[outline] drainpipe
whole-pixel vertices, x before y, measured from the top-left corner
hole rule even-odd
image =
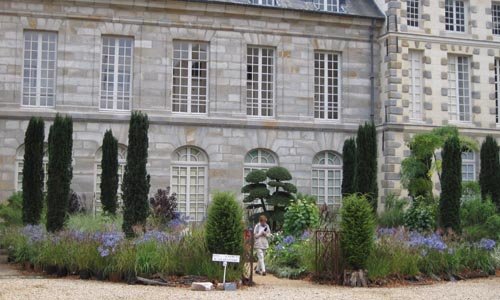
[[[375,23],[375,19],[372,19],[371,25],[370,28],[370,78],[370,102],[371,100],[370,117],[371,121],[374,122],[375,110],[375,79],[374,66],[375,62],[374,55],[374,37]]]

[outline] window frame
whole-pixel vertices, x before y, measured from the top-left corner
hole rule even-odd
[[[243,165],[243,180],[244,184],[246,184],[244,179],[249,172],[256,170],[267,170],[273,167],[279,166],[279,162],[278,157],[273,151],[263,148],[256,148],[247,152],[244,158]],[[253,157],[257,157],[258,163],[248,162],[247,163],[247,159],[255,150],[258,154]],[[274,162],[272,163],[262,163],[263,154],[267,154],[269,156],[273,158]]]
[[[23,45],[22,71],[21,94],[20,104],[22,108],[30,108],[53,109],[56,107],[57,95],[57,82],[58,60],[58,32],[53,31],[35,30],[23,30]],[[52,35],[54,36],[54,67],[53,71],[54,73],[53,78],[48,78],[53,80],[53,105],[41,105],[41,88],[42,90],[41,81],[42,66],[43,62],[42,60],[43,54],[43,34]],[[25,92],[24,91],[26,86],[25,81],[26,79],[25,74],[27,65],[26,64],[27,59],[26,58],[26,33],[37,34],[37,41],[36,74],[35,79],[36,83],[35,90],[35,104],[31,106],[31,96],[28,97],[28,104],[24,103]],[[31,66],[31,55],[28,60]],[[46,63],[50,62],[47,58]],[[47,85],[46,89],[50,88]],[[47,57],[49,50],[47,50]]]
[[[318,10],[326,12],[344,12],[344,8],[342,8],[342,4],[345,5],[345,1],[339,0],[314,0],[313,4]]]
[[[174,181],[174,168],[186,168],[186,184],[184,185],[186,189],[186,197],[185,210],[184,212],[180,210],[178,205],[177,211],[185,214],[189,222],[202,222],[207,215],[209,202],[208,186],[209,168],[209,158],[207,154],[203,149],[193,146],[184,146],[176,149],[172,154],[172,160],[170,168],[170,182],[171,192],[177,194],[178,198],[178,204],[180,203],[179,198],[180,194],[173,183]],[[195,220],[191,219],[191,185],[191,168],[197,168],[195,169],[203,168],[204,172],[203,185],[204,208],[203,217],[199,220]],[[197,150],[204,159],[196,161],[191,161],[191,150],[193,149]],[[175,158],[182,150],[187,150],[187,160],[179,160]],[[199,177],[199,172],[196,175],[197,181]],[[195,216],[197,216],[199,212],[195,211]],[[179,179],[182,175],[178,175]],[[179,183],[178,186],[182,186]]]
[[[276,48],[274,47],[253,45],[247,45],[246,60],[246,116],[252,118],[275,118],[276,114]],[[262,79],[264,75],[262,70],[264,66],[272,66],[272,73],[265,73],[269,76],[272,76],[272,81],[264,82],[272,84],[272,88],[265,91],[267,92],[271,92],[273,98],[269,99],[264,99],[263,94],[264,91],[262,87],[264,83]],[[254,56],[251,50],[258,49],[258,55],[257,73],[253,69],[250,74],[249,70],[250,65],[248,61],[250,56]],[[272,60],[272,65],[263,65],[263,51],[264,49],[273,53],[265,57]],[[257,98],[249,97],[249,91],[253,91],[248,86],[254,83],[257,83]],[[249,80],[249,74],[257,75],[257,80],[253,79]],[[264,108],[263,100],[272,102]],[[263,108],[269,113],[267,115],[263,114]],[[257,109],[257,114],[252,114],[255,108]],[[255,67],[255,64],[251,65]],[[258,105],[255,107],[255,103]]]
[[[99,84],[99,110],[107,112],[121,112],[126,113],[132,111],[133,99],[134,65],[134,55],[135,41],[134,37],[128,36],[106,35],[101,35],[101,51]],[[119,80],[118,81],[120,65],[119,62],[120,58],[118,54],[120,50],[119,44],[122,39],[131,41],[130,64],[130,74],[128,102],[128,109],[118,109],[118,90]],[[104,74],[103,70],[104,56],[104,40],[107,38],[111,38],[115,39],[114,51],[113,74],[113,90],[111,99],[107,96],[103,101],[103,78]],[[112,101],[112,108],[107,108],[108,101]],[[104,100],[107,106],[104,109],[101,105]],[[126,102],[122,100],[124,106]],[[110,80],[105,82],[109,84]],[[122,84],[126,84],[124,80]]]
[[[202,115],[207,115],[209,111],[209,87],[210,69],[209,65],[210,61],[210,44],[205,41],[177,40],[174,40],[172,44],[173,50],[171,74],[172,78],[171,91],[171,110],[173,114]],[[177,77],[175,75],[176,64],[177,58],[175,57],[176,53],[176,44],[188,43],[188,56],[187,60],[188,64],[187,73],[187,86],[186,88],[187,94],[183,95],[181,91],[177,96],[174,92],[176,88],[180,91],[183,86],[179,83],[176,87],[175,81]],[[198,112],[192,112],[193,100],[192,94],[193,84],[193,62],[205,62],[206,67],[205,72],[206,73],[204,86],[199,85],[197,89],[205,88],[204,101],[202,105],[200,99],[203,95],[199,93],[197,101]],[[206,48],[206,60],[197,59],[199,60],[193,60],[193,46],[197,44],[200,48],[203,44]],[[185,95],[187,110],[183,112],[181,108],[183,104],[182,99]],[[179,60],[179,70],[182,70],[182,57]],[[184,78],[181,73],[178,77],[180,81]],[[199,112],[204,104],[204,112]],[[178,110],[174,109],[175,105],[179,106]],[[202,69],[198,70],[202,72]]]
[[[470,56],[460,55],[453,55],[448,55],[448,101],[449,107],[448,111],[450,118],[451,122],[468,123],[472,122],[472,93],[471,68],[472,64]],[[467,89],[468,89],[467,93],[460,94],[460,91],[466,88],[460,88],[460,84],[459,82],[460,78],[459,73],[460,73],[459,66],[460,64],[465,65],[462,61],[462,63],[459,62],[460,59],[464,60],[465,58],[467,61]],[[454,60],[454,69],[455,79],[452,81],[450,78],[452,73],[451,70],[451,61]],[[465,107],[469,106],[467,111],[464,109],[463,113],[460,112],[461,106]],[[460,103],[461,98],[468,101],[468,103]],[[456,107],[455,111],[453,111],[452,107]],[[452,90],[454,95],[450,94]],[[453,82],[454,87],[451,86]]]
[[[341,53],[332,51],[318,51],[320,50],[314,52],[314,104],[313,112],[315,121],[339,122],[341,121],[342,103],[342,57]],[[333,57],[332,64],[337,63],[338,69],[331,69],[334,74],[335,70],[339,76],[337,78],[324,75],[329,72],[328,65],[331,62],[327,59],[331,54]],[[323,78],[320,77],[316,75],[316,69],[317,55],[323,55],[323,59],[320,60],[323,70]],[[330,85],[327,83],[331,78],[333,82],[337,81],[337,96],[336,103],[337,116],[335,119],[335,93],[333,93],[336,84]],[[325,92],[331,88],[332,90],[332,112],[331,110],[332,118],[328,117],[330,112],[329,107],[330,103],[328,97],[331,95]],[[323,90],[319,93],[315,92],[317,86],[316,81],[318,77],[320,82],[323,81],[320,86]],[[322,112],[324,117],[316,116],[321,114]],[[322,110],[317,111],[317,108],[321,108]]]
[[[250,0],[252,5],[268,6],[273,7],[278,6],[277,0]]]
[[[408,53],[408,59],[410,63],[410,67],[408,69],[409,73],[408,76],[410,79],[409,91],[410,99],[410,104],[409,108],[410,112],[410,121],[423,121],[423,109],[424,95],[423,91],[424,83],[423,72],[424,68],[423,59],[424,52],[422,50],[410,49]],[[415,74],[417,69],[415,69],[415,64],[419,63],[419,73]],[[417,87],[416,80],[420,80],[420,85]],[[418,62],[414,59],[418,57]],[[416,106],[419,109],[415,109]],[[415,76],[418,75],[418,78]],[[418,93],[416,92],[418,89]]]
[[[317,153],[313,158],[311,170],[311,194],[315,196],[317,200],[317,204],[320,205],[326,204],[327,205],[341,205],[342,197],[343,164],[343,160],[340,154],[334,151],[330,150],[325,150]],[[328,177],[330,171],[332,171],[334,176],[331,180],[333,181],[333,185],[331,187],[333,190],[333,194],[329,195],[328,191],[329,187],[327,182],[331,179]],[[328,162],[330,154],[334,155],[337,160],[339,160],[340,164],[329,164]],[[323,203],[320,202],[319,195],[319,191],[322,187],[324,194],[323,196],[325,199]],[[319,172],[324,172],[323,185],[321,187]],[[325,163],[315,163],[323,155],[325,156],[320,159],[324,159]],[[318,184],[315,188],[314,183],[315,179],[318,181]],[[339,186],[335,185],[335,180],[339,180]],[[318,195],[315,194],[314,190],[316,187],[318,190]],[[335,193],[336,188],[339,190],[339,194],[337,196]],[[339,174],[340,178],[335,178],[335,174]],[[318,176],[315,178],[315,171],[318,172]],[[332,198],[332,201],[329,199]]]
[[[420,28],[421,16],[421,8],[422,10],[421,1],[419,0],[408,0],[406,1],[407,5],[407,10],[406,18],[407,22],[406,23],[408,27],[413,28]],[[409,3],[413,3],[417,5],[413,6],[412,7],[413,10],[416,10],[416,14],[413,12],[410,13],[410,7]]]
[[[450,32],[463,33],[467,33],[469,28],[468,24],[469,20],[469,5],[468,1],[464,0],[445,0],[445,27],[446,31]],[[463,25],[458,23],[459,19],[457,17],[457,12],[460,7],[456,4],[463,3]],[[451,6],[452,12],[451,10],[452,15],[449,17],[447,17],[448,10]],[[461,30],[461,26],[463,26],[463,30]],[[449,19],[452,22],[448,22]],[[447,3],[451,2],[451,4]]]
[[[477,166],[476,167],[477,162],[476,157],[476,153],[472,151],[466,151],[461,153],[461,173],[462,181],[465,182],[472,182],[477,180],[476,172]],[[472,172],[468,172],[464,173],[464,165],[465,166],[472,166]],[[464,179],[464,175],[472,174],[472,179]],[[465,155],[469,155],[467,154],[472,154],[472,158],[469,158],[463,156]]]
[[[493,1],[491,4],[492,25],[492,34],[496,36],[500,36],[500,2]]]

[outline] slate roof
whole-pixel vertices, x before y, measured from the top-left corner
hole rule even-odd
[[[374,0],[344,0],[345,4],[342,12],[328,12],[319,10],[315,4],[315,0],[276,0],[276,6],[269,6],[254,4],[252,0],[189,0],[192,1],[201,2],[224,3],[238,5],[254,6],[272,9],[282,9],[317,12],[325,14],[342,15],[347,15],[380,19],[384,19],[385,15],[379,9]]]

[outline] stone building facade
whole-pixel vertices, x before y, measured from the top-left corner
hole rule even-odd
[[[378,5],[388,17],[379,38],[381,47],[380,88],[380,101],[377,105],[379,130],[379,138],[383,147],[381,157],[379,161],[382,174],[381,187],[385,196],[391,193],[401,194],[402,190],[400,182],[400,164],[402,159],[410,153],[406,144],[413,134],[428,131],[443,125],[456,125],[462,134],[472,137],[480,144],[487,134],[500,140],[498,112],[498,99],[500,55],[500,3],[494,1],[476,0],[377,0]],[[463,154],[462,174],[463,180],[477,180],[479,171],[479,153]]]
[[[376,40],[385,18],[374,2],[361,0],[281,0],[166,1],[162,0],[85,0],[65,1],[8,0],[0,2],[0,199],[5,199],[20,187],[24,133],[31,115],[46,119],[46,135],[56,113],[71,115],[74,121],[73,179],[72,189],[83,197],[91,208],[99,196],[99,173],[100,149],[105,130],[112,129],[120,144],[120,163],[125,162],[130,110],[140,110],[148,114],[151,121],[148,170],[151,176],[151,194],[158,188],[170,186],[179,194],[180,208],[196,219],[202,219],[212,190],[229,190],[238,193],[243,183],[244,173],[251,169],[278,165],[289,168],[300,192],[318,194],[321,203],[339,204],[342,160],[340,156],[344,141],[355,134],[359,124],[370,120],[380,99],[389,95],[384,83],[381,92],[370,80],[378,77],[380,65],[387,72],[386,60]],[[390,115],[391,124],[404,122],[402,99],[390,99],[395,104]],[[387,177],[383,184],[394,184],[395,168],[384,162]],[[439,124],[440,104],[433,102],[431,124]],[[394,92],[402,96],[403,82],[388,85]],[[395,56],[403,57],[402,46],[411,44],[400,39],[401,47],[394,50]],[[480,59],[480,68],[492,68],[485,58]],[[489,111],[492,101],[480,106],[482,113]],[[393,147],[392,156],[402,154],[402,147]],[[490,121],[478,119],[473,124],[490,125]],[[474,89],[484,98],[490,94],[478,88]],[[440,67],[441,59],[432,57],[432,63]],[[480,77],[480,82],[486,87],[490,79]],[[483,54],[493,52],[487,47],[478,49]],[[400,132],[396,130],[392,136],[399,139]],[[487,35],[482,28],[476,35]],[[434,95],[441,93],[438,88],[433,88]],[[439,52],[441,45],[431,50]]]

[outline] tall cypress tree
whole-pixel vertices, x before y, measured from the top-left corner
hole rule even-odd
[[[117,206],[117,192],[119,179],[118,176],[118,143],[111,130],[107,130],[103,138],[101,167],[102,169],[100,186],[101,194],[101,202],[103,207],[103,211],[112,215],[116,214]]]
[[[359,127],[356,142],[357,150],[356,160],[357,158],[356,167],[356,191],[362,194],[365,194],[375,213],[377,211],[378,199],[377,168],[377,146],[375,125],[372,123],[365,123],[365,125]]]
[[[481,191],[483,199],[489,196],[491,197],[493,202],[497,205],[498,209],[500,209],[500,171],[499,148],[496,140],[492,136],[487,136],[485,140],[481,145],[480,156],[481,163],[480,170],[479,182],[481,187]]]
[[[134,232],[133,227],[137,225],[144,226],[149,212],[148,196],[150,185],[150,178],[147,172],[146,168],[148,153],[148,133],[149,123],[147,115],[140,112],[133,112],[130,120],[129,135],[128,137],[129,141],[125,171],[122,186],[122,196],[124,204],[124,217],[122,229],[128,237],[134,237]]]
[[[442,163],[441,186],[441,196],[439,205],[441,226],[446,229],[452,228],[456,232],[460,232],[460,205],[462,176],[461,173],[461,150],[460,141],[457,136],[452,136],[446,140],[442,152]]]
[[[356,192],[356,181],[355,183],[356,175],[356,160],[357,162],[356,154],[357,150],[356,149],[356,142],[354,138],[349,138],[351,139],[346,140],[343,147],[343,170],[342,191],[342,195],[352,194]]]
[[[71,118],[67,116],[63,118],[61,115],[57,114],[53,124],[50,129],[48,141],[49,161],[48,165],[47,198],[47,222],[46,226],[48,231],[53,232],[57,231],[63,228],[67,214],[71,181],[72,179],[72,150],[73,142],[72,138],[73,130],[73,123]]]
[[[23,201],[22,214],[23,224],[39,224],[43,207],[43,196],[44,174],[43,166],[44,146],[44,122],[41,118],[33,117],[32,116],[25,134],[24,147],[23,176],[22,187]]]

